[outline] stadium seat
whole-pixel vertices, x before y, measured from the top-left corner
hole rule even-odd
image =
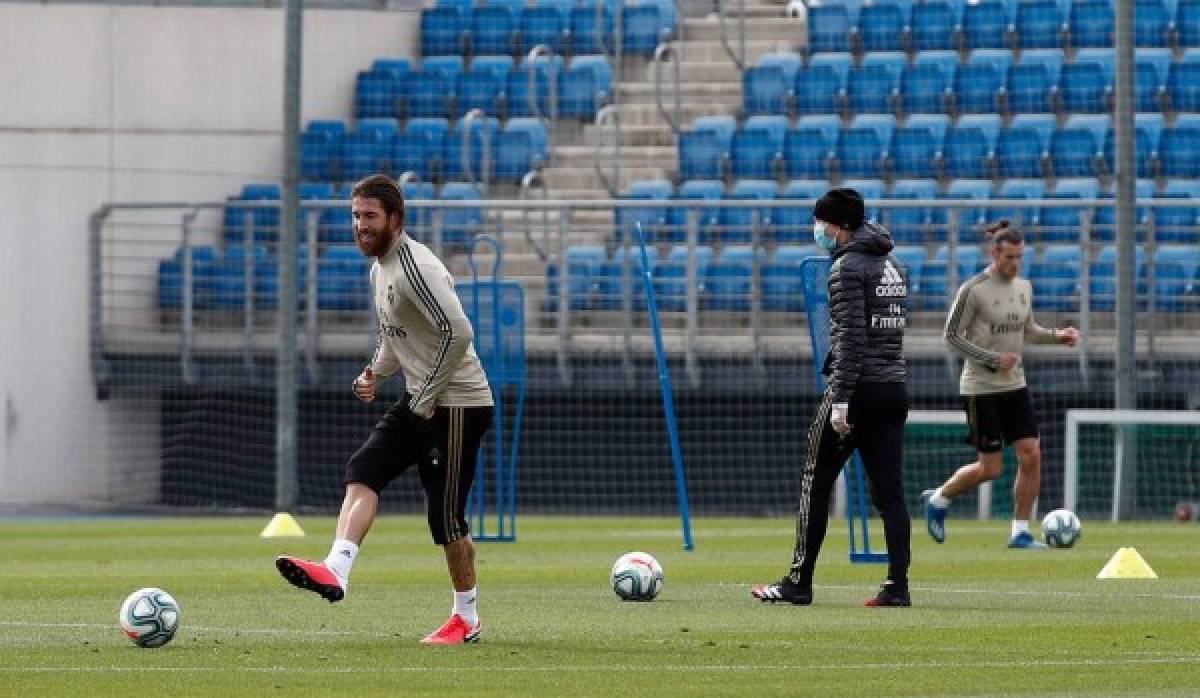
[[[1045,149],[1042,139],[1037,130],[1031,127],[1015,127],[1001,132],[997,141],[996,152],[997,172],[1002,177],[1023,177],[1027,178],[1043,176],[1043,161]]]
[[[551,94],[557,96],[560,81],[565,71],[563,57],[557,56],[541,55],[532,63],[528,57],[521,60],[519,67],[510,74],[507,90],[507,100],[509,116],[551,118]]]
[[[835,113],[840,110],[845,88],[843,79],[832,65],[817,65],[804,68],[797,72],[793,87],[795,109],[798,114],[812,114]]]
[[[370,291],[367,260],[354,245],[334,245],[326,248],[318,261],[317,282],[318,308],[322,310],[347,311],[359,311],[366,310]]]
[[[1016,64],[1008,70],[1002,94],[1003,98],[998,101],[1002,111],[1006,113],[1022,112],[1033,113],[1046,113],[1054,111],[1053,96],[1057,89],[1056,81],[1052,79],[1045,65],[1034,64]]]
[[[883,167],[884,145],[873,127],[843,129],[839,134],[836,150],[836,160],[840,174],[844,177],[860,177],[879,178],[883,176]]]
[[[844,5],[831,4],[811,7],[808,11],[807,21],[809,50],[816,52],[847,52],[851,50],[849,39],[851,27],[855,25],[857,18],[852,16]]]
[[[933,207],[903,208],[889,208],[883,212],[885,224],[898,244],[922,244],[927,242],[934,220]],[[932,179],[898,179],[893,183],[889,198],[898,199],[931,201],[939,197],[937,182]]]
[[[902,76],[899,89],[901,105],[905,113],[936,113],[945,110],[947,92],[951,84],[951,75],[944,73],[941,67],[935,64],[916,64],[907,68]]]
[[[347,131],[345,122],[338,120],[315,120],[309,122],[305,130],[300,137],[300,157],[301,175],[303,179],[328,181],[339,179],[338,175],[341,144]]]
[[[861,60],[861,65],[865,67],[878,65],[887,69],[894,85],[898,84],[900,77],[908,63],[908,56],[903,51],[878,51],[865,54]]]
[[[719,241],[726,244],[735,243],[750,243],[754,241],[754,221],[757,216],[759,233],[757,239],[760,245],[766,238],[765,233],[772,227],[773,206],[753,207],[726,207],[722,209],[721,216],[722,227]],[[774,180],[736,180],[726,200],[755,200],[770,201],[776,198],[776,184]]]
[[[908,299],[908,308],[913,311],[920,310],[920,306],[916,302],[923,291],[922,280],[923,270],[927,256],[925,247],[917,245],[897,245],[892,251],[892,255],[900,262],[907,277],[909,294]]]
[[[356,119],[391,117],[395,117],[395,98],[398,87],[395,78],[391,72],[368,70],[358,72],[355,83],[355,99],[354,110]]]
[[[995,156],[995,147],[1000,125],[999,115],[969,115],[960,118],[955,126],[947,132],[943,147],[943,168],[945,176],[949,178],[991,178]]]
[[[824,252],[815,247],[789,246],[781,246],[761,268],[762,302],[762,309],[769,312],[801,312],[805,310],[803,283],[801,268],[803,261],[810,256],[824,256]]]
[[[1170,312],[1193,312],[1200,308],[1200,252],[1195,245],[1160,245],[1153,254],[1154,302],[1155,309]]]
[[[1111,242],[1115,241],[1115,211],[1112,204],[1097,206],[1094,214],[1090,231],[1090,240],[1094,241]],[[1138,242],[1144,242],[1147,236],[1147,228],[1151,220],[1151,212],[1148,207],[1140,205],[1136,208],[1135,223],[1137,227],[1137,238]],[[1136,183],[1136,199],[1141,200],[1157,197],[1157,185],[1152,179],[1138,179]],[[1111,200],[1115,197],[1111,188],[1099,192],[1099,198]]]
[[[436,191],[432,182],[409,181],[402,182],[401,186],[405,201],[405,222],[406,230],[421,235],[423,240],[428,240],[431,232],[432,220],[432,214],[429,208],[410,205],[410,202],[420,200],[429,201],[436,198]]]
[[[404,132],[397,137],[393,149],[392,158],[394,171],[398,174],[411,170],[417,172],[420,178],[427,181],[440,178],[444,173],[443,146],[449,127],[448,120],[444,118],[411,118],[406,124]]]
[[[913,178],[930,178],[938,176],[937,165],[941,157],[942,144],[928,129],[904,127],[895,130],[887,152],[890,164],[890,170],[893,176]]]
[[[812,206],[788,207],[775,207],[772,217],[774,239],[779,243],[807,243],[812,241]],[[832,187],[827,180],[814,180],[796,179],[788,182],[779,198],[795,200],[817,200]]]
[[[410,72],[405,79],[405,86],[397,97],[401,113],[407,118],[446,118],[450,113],[448,97],[455,94],[457,77],[457,73],[451,74],[445,71],[420,69]]]
[[[1083,208],[1043,207],[1039,213],[1040,231],[1039,238],[1041,242],[1063,242],[1078,243],[1080,239],[1080,230],[1083,225]],[[1100,188],[1097,180],[1089,177],[1059,179],[1053,192],[1048,195],[1052,199],[1098,199],[1100,194]]]
[[[1162,176],[1169,177],[1200,178],[1200,127],[1181,127],[1177,125],[1175,129],[1164,129],[1158,149]]]
[[[1052,49],[1059,48],[1063,22],[1058,3],[1053,0],[1028,0],[1018,3],[1015,22],[1015,37],[1021,49]]]
[[[811,54],[808,59],[808,67],[828,66],[838,74],[840,81],[844,85],[855,62],[854,57],[851,53],[843,51],[835,51],[833,52],[816,52]]]
[[[849,108],[853,113],[891,113],[893,97],[897,89],[898,79],[894,77],[890,68],[880,64],[859,66],[851,69],[847,81],[847,96]]]
[[[777,65],[758,65],[747,68],[743,73],[743,107],[746,115],[784,115],[788,113],[787,100],[792,88],[792,81],[788,79],[784,69]]]
[[[1164,47],[1169,45],[1171,20],[1166,6],[1162,0],[1136,0],[1134,34],[1135,45],[1141,47]]]
[[[1003,181],[996,196],[999,199],[1020,199],[1033,200],[1046,198],[1046,185],[1042,179],[1024,179],[1014,178]],[[992,209],[989,215],[992,220],[1008,219],[1018,228],[1032,229],[1040,224],[1039,215],[1039,209],[1035,207],[1022,207],[1018,208],[998,207]]]
[[[158,307],[163,310],[179,310],[183,308],[184,260],[184,251],[181,247],[176,249],[172,258],[160,260],[158,265],[157,288]],[[191,247],[192,263],[192,298],[193,308],[202,310],[208,308],[217,259],[215,248],[207,245],[195,245]]]
[[[1104,66],[1097,62],[1077,62],[1063,65],[1058,87],[1062,110],[1069,113],[1085,112],[1090,113],[1104,113],[1108,111],[1109,100],[1112,93],[1112,83],[1106,78]]]
[[[798,128],[790,130],[786,133],[783,153],[785,174],[790,178],[801,179],[827,179],[830,174],[830,166],[835,154],[834,149],[837,142],[828,140],[824,130],[813,128]]]
[[[1154,214],[1157,241],[1167,243],[1200,243],[1200,181],[1193,179],[1173,179],[1166,182],[1162,194],[1162,198],[1171,198],[1190,199],[1197,202],[1197,207],[1155,207]]]
[[[568,68],[559,85],[558,113],[560,117],[571,117],[591,120],[599,109],[608,104],[612,94],[612,69],[607,59],[599,55],[577,55],[571,60]]]
[[[1051,85],[1057,85],[1060,77],[1062,67],[1065,62],[1065,52],[1059,48],[1038,48],[1023,50],[1016,65],[1042,65],[1047,71]]]
[[[917,52],[913,60],[913,65],[937,65],[948,78],[952,78],[960,62],[958,51],[948,50],[930,50]]]
[[[717,115],[713,116],[700,116],[692,120],[692,131],[707,131],[715,134],[723,146],[727,151],[732,145],[733,134],[737,131],[737,123],[733,116],[727,115]]]
[[[653,269],[655,291],[659,309],[668,312],[682,312],[687,310],[688,285],[688,267],[689,249],[687,245],[675,245],[670,250],[665,259],[660,259]],[[695,249],[695,260],[696,268],[695,281],[698,294],[703,291],[705,278],[713,253],[712,247],[698,244]],[[767,283],[764,277],[764,288]]]
[[[470,22],[470,40],[473,52],[477,54],[510,54],[514,52],[517,24],[517,18],[509,8],[495,5],[476,7]]]
[[[449,244],[459,244],[466,243],[483,227],[483,215],[482,208],[447,208],[442,211],[442,242]],[[444,200],[480,200],[484,198],[482,194],[474,184],[463,182],[449,182],[442,187],[439,199]]]
[[[789,51],[776,51],[761,55],[758,61],[759,66],[777,67],[782,70],[789,90],[803,64],[803,60],[799,53]]]
[[[735,178],[771,178],[775,176],[777,162],[782,162],[784,140],[788,124],[786,117],[761,115],[748,118],[740,130],[735,133],[732,146],[732,173]]]
[[[911,47],[916,50],[945,49],[956,49],[955,38],[959,17],[954,4],[940,0],[927,0],[913,6],[911,18]]]
[[[1114,310],[1116,299],[1116,275],[1117,251],[1113,245],[1105,245],[1089,266],[1089,307],[1091,311],[1105,312]],[[1145,249],[1139,244],[1135,249],[1136,300],[1135,307],[1139,312],[1147,309],[1147,295],[1148,291]]]
[[[663,9],[660,5],[643,3],[636,5],[626,5],[621,8],[620,17],[622,24],[623,42],[622,51],[629,54],[648,55],[652,54],[660,43],[670,36],[670,29],[663,15]]]
[[[679,133],[678,154],[680,176],[683,180],[698,179],[720,179],[724,177],[731,157],[730,145],[726,144],[718,133],[710,130],[692,130]]]
[[[963,42],[967,49],[992,48],[1008,48],[1007,33],[1012,20],[1004,3],[999,0],[983,0],[975,3],[966,3],[963,12],[962,30]]]
[[[949,181],[943,199],[987,200],[992,198],[992,185],[990,180],[963,178]],[[992,218],[988,208],[964,208],[958,210],[958,225],[960,238],[974,239],[979,227]]]
[[[1003,83],[1001,75],[991,63],[980,63],[978,64],[963,64],[958,67],[953,80],[953,100],[954,110],[958,113],[966,114],[970,113],[989,114],[996,111],[996,95]]]
[[[1081,265],[1081,248],[1076,245],[1051,245],[1045,249],[1041,257],[1034,262],[1028,272],[1033,290],[1033,309],[1063,312],[1070,312],[1078,310],[1079,298],[1079,284]]]
[[[1174,24],[1178,38],[1178,44],[1182,47],[1200,47],[1200,0],[1179,0],[1176,11],[1177,12]]]
[[[526,54],[535,47],[541,45],[547,46],[557,54],[563,53],[567,42],[569,17],[564,15],[558,7],[540,4],[523,8],[518,24],[519,51]]]
[[[474,64],[471,68],[458,75],[456,90],[457,104],[454,115],[459,118],[474,109],[479,109],[489,115],[500,116],[504,115],[504,102],[509,72],[498,68],[481,67]]]
[[[600,310],[617,310],[625,307],[627,292],[631,308],[635,310],[645,310],[647,303],[643,274],[645,268],[640,247],[635,245],[630,247],[618,247],[609,260],[602,263],[596,272],[593,288],[593,307]],[[657,263],[659,248],[647,245],[646,256],[652,274]]]
[[[640,223],[648,243],[672,237],[668,235],[668,208],[665,204],[660,207],[646,208],[616,207],[614,211],[615,239],[619,241],[624,240],[625,231],[629,229],[632,240],[637,240],[632,231],[633,226]],[[649,200],[665,202],[673,197],[673,188],[670,182],[663,180],[644,180],[632,182],[628,191],[622,198],[628,200]],[[683,239],[682,235],[677,239]]]
[[[1180,112],[1195,112],[1200,111],[1200,55],[1196,59],[1171,64],[1169,69],[1165,87],[1169,105],[1171,111]]]
[[[882,51],[895,51],[904,50],[907,27],[907,18],[904,10],[898,3],[888,2],[877,2],[863,6],[859,13],[856,26],[851,29],[853,35],[857,37],[858,49],[865,52]]]
[[[991,65],[1003,83],[1003,78],[1008,70],[1014,64],[1014,56],[1012,51],[1006,48],[982,48],[971,51],[966,62],[969,65]]]
[[[904,124],[908,128],[919,128],[924,129],[930,133],[939,145],[943,143],[947,132],[949,131],[951,123],[949,116],[944,114],[932,113],[926,114],[914,114],[907,117]]]
[[[1067,26],[1067,32],[1070,44],[1073,48],[1094,47],[1108,47],[1113,45],[1114,18],[1112,4],[1107,0],[1074,0],[1071,4]]]
[[[605,54],[612,49],[615,26],[613,7],[605,2],[593,2],[589,4],[578,4],[571,8],[569,18],[569,40],[572,52],[576,55],[585,54]]]
[[[734,245],[723,248],[708,266],[702,303],[706,309],[715,310],[746,312],[751,309],[753,269],[756,253],[747,245]],[[760,263],[764,262],[763,256],[760,252],[758,256]]]
[[[1157,158],[1157,147],[1148,130],[1138,125],[1135,129],[1135,164],[1137,177],[1154,177],[1154,164]],[[1106,132],[1103,143],[1103,161],[1106,174],[1115,174],[1115,131],[1110,127]]]
[[[567,283],[568,306],[569,310],[585,310],[592,307],[594,282],[607,257],[602,245],[575,245],[567,248],[565,255],[567,263],[568,285]],[[561,276],[557,259],[552,259],[547,265],[545,308],[551,312],[558,311],[561,300],[560,288]]]
[[[528,172],[541,168],[549,158],[549,137],[546,127],[540,120],[526,117],[510,119],[499,134],[494,152],[496,177],[501,180],[520,181]]]
[[[669,215],[672,228],[681,231],[686,238],[689,212],[694,212],[697,221],[699,241],[706,244],[711,243],[716,235],[721,224],[719,207],[690,207],[685,204],[672,208]],[[721,181],[711,180],[689,180],[680,185],[677,198],[683,200],[718,201],[724,198],[724,186]]]
[[[470,27],[469,18],[464,18],[458,8],[445,6],[421,9],[419,25],[421,52],[422,56],[445,55],[456,55],[463,53],[466,37]]]
[[[1068,126],[1054,132],[1050,140],[1049,159],[1051,169],[1055,177],[1081,177],[1097,175],[1097,161],[1101,155],[1100,146],[1090,129]]]
[[[450,179],[462,178],[489,179],[493,173],[482,172],[485,141],[490,152],[490,164],[495,168],[500,129],[498,118],[489,116],[483,119],[470,122],[469,152],[463,153],[464,139],[468,122],[464,119],[459,120],[443,140],[443,166],[446,177]],[[464,154],[470,166],[469,172],[464,164]]]

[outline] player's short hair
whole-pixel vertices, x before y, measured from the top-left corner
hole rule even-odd
[[[384,174],[375,174],[361,180],[353,186],[351,197],[373,198],[380,201],[385,213],[389,217],[394,213],[399,213],[402,220],[404,216],[405,206],[403,192],[394,180]]]
[[[1017,227],[1010,227],[1008,219],[1003,219],[986,227],[984,232],[986,237],[990,242],[992,247],[997,248],[1004,244],[1019,245],[1024,243],[1023,236]]]

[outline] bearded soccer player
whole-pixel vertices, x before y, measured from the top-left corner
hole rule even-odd
[[[360,448],[350,458],[345,469],[346,490],[332,547],[323,563],[282,555],[275,561],[279,571],[292,585],[315,592],[332,603],[342,600],[347,593],[351,569],[363,541],[377,515],[380,493],[389,482],[415,464],[425,493],[428,527],[434,542],[443,548],[454,592],[454,605],[448,621],[421,641],[430,644],[456,644],[478,642],[482,627],[477,608],[475,551],[465,516],[466,500],[475,475],[476,453],[494,415],[491,389],[473,346],[473,331],[454,290],[452,277],[443,264],[426,246],[410,238],[403,229],[404,201],[399,187],[385,175],[375,175],[358,182],[351,192],[354,239],[364,255],[376,258],[369,275],[379,326],[379,339],[373,359],[353,383],[353,393],[365,403],[374,400],[378,383],[399,370],[404,374],[407,395],[389,408]]]
[[[923,492],[928,533],[938,544],[946,541],[946,512],[953,498],[1002,474],[1002,451],[1006,444],[1013,446],[1019,463],[1014,485],[1014,515],[1008,547],[1022,549],[1044,549],[1046,545],[1035,540],[1030,531],[1030,521],[1040,486],[1040,462],[1039,432],[1020,357],[1025,342],[1074,346],[1079,336],[1076,328],[1048,329],[1034,321],[1032,284],[1018,275],[1025,248],[1021,233],[1004,221],[987,228],[992,264],[960,286],[947,320],[943,336],[953,350],[965,359],[959,385],[970,428],[969,441],[978,451],[978,460],[961,467],[938,488]]]

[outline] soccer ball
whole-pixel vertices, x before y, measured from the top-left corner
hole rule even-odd
[[[663,571],[661,566],[653,556],[644,552],[630,552],[619,557],[612,567],[611,582],[614,592],[624,601],[650,601],[657,597],[663,586]]]
[[[178,604],[170,594],[158,588],[142,588],[131,593],[122,604],[119,614],[119,623],[125,634],[139,647],[154,648],[167,644],[174,636],[178,628],[180,612]]]
[[[1070,548],[1077,542],[1081,535],[1081,523],[1074,513],[1066,509],[1056,509],[1045,516],[1042,522],[1042,529],[1045,541],[1050,547],[1059,548]]]

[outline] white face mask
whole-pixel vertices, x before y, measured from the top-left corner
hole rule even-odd
[[[828,233],[828,225],[822,221],[814,221],[813,232],[814,242],[825,251],[830,252],[837,247],[837,239]]]

